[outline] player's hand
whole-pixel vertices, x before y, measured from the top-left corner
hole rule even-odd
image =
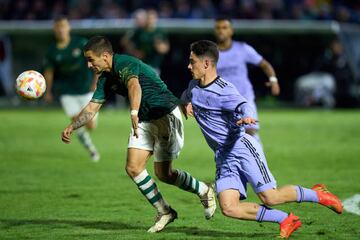
[[[66,127],[62,133],[62,141],[67,144],[69,144],[71,140],[71,138],[70,138],[73,131],[73,129],[72,125],[69,125],[67,128]]]
[[[53,101],[53,96],[51,92],[49,91],[47,91],[44,96],[44,98],[43,98],[46,103],[52,103]]]
[[[131,115],[132,127],[134,131],[134,134],[133,135],[137,138],[139,137],[138,132],[138,125],[139,119],[137,115]]]
[[[182,110],[186,118],[186,120],[189,116],[191,117],[195,116],[193,114],[193,110],[192,105],[191,103],[187,103],[187,104],[182,105]]]
[[[250,117],[247,117],[243,118],[237,121],[236,124],[238,125],[242,125],[245,124],[243,125],[254,124],[257,122],[259,122],[255,119]]]
[[[266,82],[266,86],[271,88],[271,94],[274,96],[278,96],[280,93],[280,87],[278,83],[279,82],[272,82],[268,81],[270,82]]]

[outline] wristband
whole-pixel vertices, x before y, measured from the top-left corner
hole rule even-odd
[[[272,83],[277,83],[278,81],[277,77],[273,76],[271,76],[270,78],[269,76],[269,81]]]
[[[137,116],[138,114],[138,110],[131,110],[130,115],[133,116]]]

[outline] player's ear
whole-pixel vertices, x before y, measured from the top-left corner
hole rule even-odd
[[[207,69],[208,69],[211,63],[210,59],[206,58],[205,57],[204,64],[204,68]]]

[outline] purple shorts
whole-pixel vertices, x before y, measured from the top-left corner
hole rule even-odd
[[[276,182],[267,165],[266,159],[261,146],[254,138],[247,134],[241,138],[240,137],[230,149],[226,148],[218,150],[215,157],[216,163],[216,188],[217,194],[225,190],[232,189],[238,190],[240,193],[240,199],[245,199],[247,196],[247,183],[250,183],[256,194],[270,189],[276,188]]]

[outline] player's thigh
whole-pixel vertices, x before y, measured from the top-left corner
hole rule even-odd
[[[240,139],[241,145],[241,149],[238,154],[241,165],[242,173],[250,184],[256,193],[263,192],[267,190],[276,188],[276,183],[275,179],[269,169],[266,160],[265,156],[263,152],[262,147],[254,138],[246,134],[244,137]]]
[[[237,205],[239,202],[240,197],[240,193],[238,190],[234,189],[227,189],[227,190],[220,192],[218,195],[219,204],[222,210],[230,208]]]
[[[151,155],[154,149],[154,138],[151,133],[153,129],[152,124],[147,122],[142,122],[138,124],[138,137],[134,136],[134,131],[132,128],[129,135],[128,146],[128,153],[126,165],[126,170],[130,175],[135,174],[139,171],[142,171],[145,167],[147,161]]]
[[[176,107],[171,113],[156,121],[155,122],[156,128],[155,139],[154,152],[155,162],[167,162],[175,159],[179,156],[180,152],[183,147],[184,143],[184,128],[180,110]]]
[[[127,154],[126,169],[127,173],[131,176],[134,177],[141,173],[146,167],[146,164],[151,155],[151,151],[141,149],[133,148],[128,148]]]
[[[76,95],[61,95],[60,98],[60,102],[63,109],[66,115],[71,118],[75,117],[79,114],[82,109],[81,105],[79,103],[78,99]]]

